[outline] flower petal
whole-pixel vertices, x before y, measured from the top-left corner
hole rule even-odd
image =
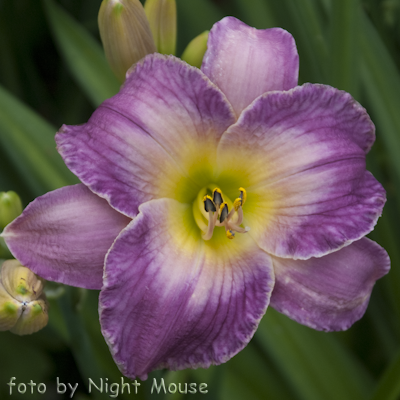
[[[359,239],[372,230],[382,210],[385,200],[385,191],[369,172],[365,171],[365,155],[374,141],[374,127],[365,110],[346,93],[327,86],[307,84],[287,92],[274,92],[259,98],[243,113],[237,124],[231,127],[221,140],[218,151],[218,161],[221,172],[220,181],[224,181],[223,171],[230,168],[230,174],[236,177],[238,185],[245,187],[247,191],[247,201],[244,208],[245,224],[251,228],[249,233],[264,250],[279,257],[302,259],[326,254]]]
[[[275,309],[300,323],[315,329],[329,331],[346,329],[363,316],[368,304],[372,289],[376,281],[388,272],[390,267],[390,261],[386,251],[376,243],[367,238],[363,238],[342,249],[321,258],[312,258],[308,260],[292,260],[273,257],[273,263],[276,276],[276,281],[271,300],[271,304]]]
[[[265,92],[277,90],[288,90],[296,86],[298,79],[299,61],[295,42],[291,34],[280,28],[260,30],[250,27],[233,17],[226,17],[214,25],[210,32],[207,44],[208,48],[203,61],[202,70],[225,94],[232,105],[237,115],[254,100]]]
[[[187,193],[197,193],[199,189],[210,182],[204,176],[209,176],[215,161],[216,146],[222,134],[235,120],[233,110],[220,90],[199,70],[172,56],[167,57],[158,54],[148,56],[131,71],[119,94],[104,102],[94,113],[88,123],[81,126],[63,126],[56,138],[58,149],[68,167],[87,185],[97,194],[107,199],[111,205],[121,212],[129,216],[135,216],[139,205],[148,200],[161,197],[170,197],[187,202]]]
[[[119,236],[107,256],[103,288],[100,295],[100,318],[103,334],[110,347],[114,359],[124,375],[133,378],[137,376],[145,380],[148,372],[158,368],[182,369],[188,367],[206,367],[224,362],[234,355],[248,343],[267,307],[273,284],[273,271],[269,255],[259,249],[249,236],[243,235],[232,242],[225,238],[217,247],[212,240],[208,242],[201,239],[201,233],[193,220],[192,207],[169,199],[159,199],[141,205],[139,214]]]
[[[19,261],[34,272],[45,279],[80,287],[91,289],[100,289],[102,285],[103,266],[106,253],[117,236],[131,220],[110,207],[107,202],[94,194],[82,184],[65,187],[48,193],[36,199],[26,207],[23,214],[6,227],[2,234],[10,250]]]

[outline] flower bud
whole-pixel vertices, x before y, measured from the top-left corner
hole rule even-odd
[[[176,4],[175,0],[146,0],[144,8],[146,13],[158,52],[164,54],[175,54],[176,47],[177,27],[177,19]]]
[[[189,64],[198,68],[201,68],[203,58],[205,53],[207,49],[207,43],[209,31],[205,31],[192,40],[187,46],[182,55],[181,59],[185,61]]]
[[[106,56],[111,68],[117,77],[124,82],[126,72],[132,65],[148,54],[155,53],[156,49],[148,21],[142,5],[139,0],[103,0],[100,9],[98,17],[98,21],[101,39],[103,44]]]
[[[0,331],[8,330],[19,335],[31,334],[41,329],[48,324],[48,305],[43,290],[45,281],[27,268],[23,266],[16,260],[8,260],[3,262],[0,268]]]
[[[6,192],[0,192],[0,232],[7,225],[22,213],[22,205],[21,201],[19,197],[16,193],[12,191]]]

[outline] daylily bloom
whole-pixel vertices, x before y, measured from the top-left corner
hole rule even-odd
[[[209,35],[208,47],[201,71],[172,56],[148,55],[128,71],[126,81],[118,94],[101,105],[85,125],[63,126],[56,137],[58,149],[67,165],[84,183],[51,192],[35,200],[3,233],[10,250],[21,262],[46,279],[88,288],[101,289],[99,307],[102,332],[119,367],[126,376],[145,379],[150,370],[162,368],[206,367],[227,361],[249,342],[269,304],[298,322],[320,330],[341,330],[349,327],[364,314],[375,281],[389,271],[388,255],[381,247],[364,236],[373,229],[385,203],[385,190],[365,168],[365,157],[374,141],[374,126],[366,112],[349,94],[328,86],[311,84],[298,86],[298,56],[294,40],[289,33],[281,29],[256,30],[229,16],[215,24]]]

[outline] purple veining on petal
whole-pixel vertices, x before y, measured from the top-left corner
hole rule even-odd
[[[103,103],[94,113],[87,124],[79,126],[63,126],[56,138],[58,149],[68,167],[87,185],[97,194],[107,199],[111,205],[121,212],[129,216],[135,216],[139,205],[148,200],[161,197],[173,197],[179,186],[188,191],[194,191],[193,187],[201,186],[204,182],[197,182],[196,178],[189,175],[188,166],[199,158],[199,164],[207,156],[213,161],[215,157],[215,149],[222,134],[235,120],[232,110],[224,95],[208,79],[201,71],[172,56],[166,57],[158,54],[148,56],[131,71],[123,87],[117,95]]]
[[[277,90],[289,90],[297,85],[299,65],[298,55],[294,39],[288,31],[278,28],[260,30],[250,27],[233,17],[226,17],[214,25],[210,32],[208,42],[208,48],[203,61],[202,70],[226,95],[238,116],[254,99],[266,92]]]
[[[372,289],[377,279],[388,273],[390,266],[390,261],[386,251],[377,244],[367,238],[363,238],[338,251],[320,258],[312,258],[306,261],[285,259],[273,257],[276,281],[271,300],[271,304],[275,309],[300,323],[319,330],[331,331],[348,329],[352,324],[363,316],[368,304]]]
[[[104,284],[100,297],[100,307],[102,331],[109,345],[115,361],[126,376],[145,379],[149,371],[160,368],[181,369],[189,367],[207,367],[211,364],[218,364],[226,361],[244,347],[252,336],[268,304],[273,284],[273,273],[269,255],[262,251],[248,236],[244,236],[236,243],[228,242],[216,248],[201,239],[198,232],[182,231],[187,224],[182,221],[191,211],[191,207],[168,199],[160,199],[143,204],[138,215],[116,240],[107,257]]]
[[[359,239],[373,229],[385,203],[385,191],[369,172],[365,171],[365,154],[370,148],[374,140],[374,127],[365,110],[346,93],[327,86],[307,84],[287,92],[274,92],[260,98],[244,111],[237,124],[231,127],[220,141],[218,156],[221,171],[230,161],[224,160],[225,154],[235,153],[235,160],[249,181],[247,206],[245,215],[247,224],[252,229],[249,233],[265,251],[280,257],[303,259],[326,254]]]
[[[129,223],[130,219],[111,208],[106,201],[94,194],[82,184],[64,187],[48,193],[36,199],[25,208],[24,213],[6,227],[2,234],[11,252],[21,263],[43,278],[70,285],[92,289],[101,289],[105,255],[113,242],[122,229]]]

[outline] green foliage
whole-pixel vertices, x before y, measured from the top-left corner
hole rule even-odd
[[[315,82],[329,84],[349,92],[367,109],[376,125],[377,142],[368,159],[369,168],[387,189],[388,202],[383,215],[371,237],[388,250],[392,260],[392,272],[376,284],[365,318],[345,333],[322,333],[300,326],[272,310],[268,310],[254,338],[248,346],[228,363],[206,370],[152,373],[137,395],[120,394],[121,399],[203,398],[229,400],[243,399],[344,400],[397,400],[400,395],[400,257],[399,249],[400,181],[400,0],[249,0],[178,0],[178,55],[191,40],[226,15],[232,15],[257,28],[280,26],[292,33],[300,51],[300,82]],[[86,122],[95,106],[118,91],[119,85],[109,69],[102,52],[96,24],[99,1],[33,0],[0,1],[0,191],[14,190],[20,195],[25,205],[36,196],[59,187],[77,182],[76,178],[68,171],[55,149],[54,134],[63,123],[74,124]],[[44,330],[30,337],[18,337],[6,332],[0,333],[0,398],[8,396],[7,382],[15,375],[17,382],[45,382],[49,392],[55,393],[56,378],[65,383],[80,383],[75,399],[104,399],[110,397],[97,393],[87,394],[88,379],[108,378],[110,382],[120,382],[121,376],[111,357],[100,331],[97,309],[98,293],[66,288],[60,298],[51,300],[50,323]],[[208,382],[208,395],[150,395],[152,379],[163,377],[169,382]],[[15,393],[12,398],[23,399],[29,396]],[[28,397],[34,399],[43,398],[37,394]]]

